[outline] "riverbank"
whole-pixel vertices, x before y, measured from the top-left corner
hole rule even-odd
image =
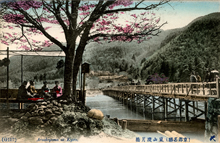
[[[30,105],[27,110],[12,110],[8,112],[1,111],[0,125],[1,129],[0,134],[1,139],[6,140],[6,138],[12,140],[16,139],[16,142],[21,143],[37,143],[41,142],[43,143],[55,141],[58,142],[71,142],[76,141],[84,143],[87,142],[105,142],[109,141],[114,142],[124,142],[128,140],[134,140],[138,135],[133,132],[128,130],[124,130],[113,121],[107,118],[102,119],[104,120],[99,120],[92,118],[87,117],[88,108],[81,105],[75,104],[67,104],[63,102],[54,100],[49,102],[49,101]]]

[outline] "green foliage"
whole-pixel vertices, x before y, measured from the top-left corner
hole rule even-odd
[[[169,81],[189,81],[189,76],[191,71],[193,70],[199,73],[202,78],[204,77],[204,69],[208,68],[220,70],[219,60],[220,56],[220,52],[219,48],[220,43],[219,38],[220,40],[220,13],[214,13],[200,18],[192,23],[188,26],[183,31],[178,34],[173,34],[165,39],[164,45],[157,53],[153,55],[146,61],[142,63],[142,68],[140,69],[141,73],[141,77],[145,79],[149,74],[156,73],[163,73],[169,76]]]

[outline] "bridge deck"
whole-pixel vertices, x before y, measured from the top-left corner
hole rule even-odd
[[[220,86],[219,88],[220,82],[219,84],[220,80],[218,78],[216,82],[198,83],[176,83],[162,84],[142,85],[135,85],[121,86],[109,88],[103,90],[104,93],[110,91],[121,92],[133,94],[141,94],[157,96],[162,96],[172,98],[180,98],[196,100],[205,100],[210,97],[217,98],[219,98],[219,92]]]

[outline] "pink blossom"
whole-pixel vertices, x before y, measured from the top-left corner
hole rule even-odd
[[[83,12],[78,15],[89,15],[91,13],[89,12]]]
[[[103,21],[98,23],[102,25],[102,26],[111,24],[113,22],[109,21],[101,20]]]
[[[155,13],[153,13],[151,14],[155,16]]]
[[[27,51],[31,49],[25,45],[20,46],[18,49],[22,49],[21,48],[26,50]]]
[[[157,23],[160,21],[160,18],[159,18],[154,21]]]
[[[9,29],[15,29],[11,26],[8,26]]]
[[[134,27],[135,26],[137,28],[141,28],[138,23],[135,23]]]
[[[133,2],[129,0],[117,0],[117,1],[113,3],[113,4],[109,6],[109,9],[112,9],[117,6],[124,5],[122,6],[126,7],[132,4]]]
[[[147,37],[147,39],[151,39],[153,37]]]
[[[54,44],[52,43],[50,43],[49,40],[45,40],[45,41],[41,46],[45,47],[49,47]]]
[[[99,37],[97,37],[93,39],[96,43],[97,42],[99,41]]]
[[[99,22],[100,20],[101,19],[97,19],[96,22]]]
[[[8,3],[8,7],[9,6],[14,9],[16,10],[20,8],[24,8],[22,9],[27,10],[31,8],[32,8],[36,9],[41,7],[42,5],[42,3],[38,1],[19,1],[15,2],[12,2]]]
[[[8,39],[8,36],[3,36],[4,39]]]
[[[48,16],[48,18],[55,18],[55,16]]]
[[[47,30],[52,27],[50,26],[48,27],[46,27],[45,30]]]
[[[109,19],[118,19],[118,17],[112,17]]]
[[[21,42],[27,42],[27,40],[25,39],[20,39]]]
[[[24,15],[16,14],[5,14],[3,17],[4,20],[9,23],[13,23],[17,24],[26,23],[26,20],[24,20]]]
[[[45,7],[42,9],[49,13],[52,13]]]
[[[79,10],[82,11],[86,11],[91,10],[89,9],[95,7],[95,5],[93,4],[89,5],[86,5],[79,7]]]
[[[34,44],[35,43],[40,43],[40,41],[32,40]]]
[[[10,33],[6,33],[9,37],[13,37]]]
[[[115,14],[109,13],[111,14],[106,14],[109,16],[113,16]]]
[[[141,13],[141,15],[145,15],[147,13],[145,12],[143,13]]]
[[[136,14],[132,14],[131,16],[134,16],[132,17],[137,18]]]
[[[10,45],[4,40],[1,40],[1,44],[2,43],[6,45]]]

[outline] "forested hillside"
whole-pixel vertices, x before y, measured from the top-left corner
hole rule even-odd
[[[162,42],[163,46],[159,51],[155,53],[147,60],[141,64],[140,72],[141,78],[145,78],[149,75],[156,73],[163,73],[167,76],[169,76],[170,81],[189,81],[189,76],[191,71],[193,70],[199,73],[202,78],[204,77],[204,69],[208,68],[220,70],[220,13],[214,13],[201,17],[195,20],[189,25],[179,32],[174,33],[170,35]]]

